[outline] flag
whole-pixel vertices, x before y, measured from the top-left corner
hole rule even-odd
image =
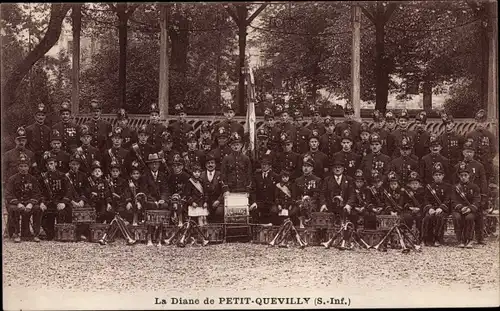
[[[247,73],[247,91],[248,101],[246,118],[245,129],[245,133],[248,133],[249,140],[249,144],[247,149],[252,157],[254,157],[255,147],[255,125],[256,121],[255,108],[255,86],[253,72],[251,68],[248,68]]]

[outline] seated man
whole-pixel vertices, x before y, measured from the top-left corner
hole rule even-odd
[[[80,157],[76,157],[76,152],[75,155],[71,156],[69,165],[70,167],[70,171],[66,175],[69,181],[71,190],[70,204],[73,209],[86,208],[90,208],[90,205],[88,203],[89,199],[89,195],[88,191],[89,189],[88,178],[86,177],[84,172],[80,171],[80,168],[82,160]],[[88,223],[79,223],[76,228],[77,235],[81,241],[85,241],[90,234],[89,225]]]
[[[353,193],[354,182],[352,178],[344,174],[344,163],[341,158],[336,158],[333,164],[333,175],[326,177],[322,184],[321,197],[321,205],[320,212],[324,212],[328,211],[340,216],[345,216],[353,223],[357,223],[357,217],[352,212],[352,208],[354,204],[354,191]]]
[[[314,159],[310,156],[305,156],[302,161],[302,165],[303,175],[295,180],[292,186],[292,197],[295,203],[292,213],[297,214],[300,222],[300,228],[304,228],[305,220],[310,218],[310,214],[317,211],[320,198],[321,188],[321,179],[313,174],[314,166]]]
[[[420,244],[422,237],[422,222],[423,216],[424,198],[425,194],[423,189],[420,184],[420,177],[417,172],[411,172],[409,176],[408,188],[403,188],[403,198],[404,202],[403,211],[401,215],[401,219],[410,230],[414,224],[414,222],[419,233],[417,244]]]
[[[368,186],[369,192],[368,190],[367,202],[368,204],[365,212],[364,219],[364,229],[375,230],[377,229],[377,215],[381,215],[385,207],[386,209],[385,197],[383,191],[383,182],[382,177],[377,170],[373,170],[371,176],[372,186]]]
[[[21,242],[20,235],[20,228],[19,221],[22,216],[22,223],[26,223],[29,227],[29,221],[32,215],[33,217],[34,242],[40,242],[39,238],[41,219],[41,212],[39,204],[41,197],[40,187],[36,178],[28,173],[30,167],[28,158],[25,154],[20,154],[18,165],[18,173],[10,177],[6,184],[6,200],[8,207],[9,218],[13,217],[11,222],[14,227],[14,232],[13,234],[14,242],[18,243]]]

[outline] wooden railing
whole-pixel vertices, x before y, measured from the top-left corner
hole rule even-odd
[[[187,122],[193,126],[196,132],[198,132],[203,121],[208,121],[210,125],[215,125],[224,120],[224,116],[196,116],[192,115],[187,117]],[[461,134],[465,135],[476,128],[476,123],[474,119],[468,118],[466,119],[455,119],[455,123],[456,131]],[[428,132],[435,133],[439,135],[445,131],[445,127],[440,118],[428,118],[425,128]],[[148,124],[150,116],[141,114],[142,115],[129,115],[129,125],[135,128],[137,128],[144,124]],[[89,114],[81,114],[74,117],[76,122],[76,123],[80,125],[89,121],[93,117]],[[103,114],[102,118],[110,123],[114,126],[117,123],[116,114]],[[498,122],[488,122],[487,129],[496,134]],[[256,129],[260,128],[264,123],[263,117],[257,117],[256,124]],[[367,122],[371,128],[374,126],[372,118],[362,118],[362,122]],[[243,125],[245,124],[245,117],[235,117],[234,119]],[[162,120],[163,123],[169,123],[175,120],[176,116],[173,116],[167,120]],[[311,118],[305,117],[303,123],[304,125],[311,123]],[[409,129],[414,129],[415,125],[415,121],[409,121]],[[335,122],[341,122],[342,118],[335,118]]]

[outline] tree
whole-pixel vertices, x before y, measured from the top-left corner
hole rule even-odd
[[[10,75],[3,86],[2,97],[2,102],[5,108],[9,108],[14,102],[17,90],[21,82],[26,75],[37,61],[43,57],[58,41],[62,28],[62,24],[66,15],[71,8],[71,4],[51,4],[50,14],[50,18],[46,33],[42,39],[25,58],[14,67]]]

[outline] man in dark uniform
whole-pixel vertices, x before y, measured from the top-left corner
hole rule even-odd
[[[419,165],[417,161],[410,156],[412,152],[413,148],[411,142],[408,137],[403,137],[400,147],[400,152],[401,156],[391,161],[389,167],[389,171],[394,171],[400,178],[403,185],[405,185],[408,183],[409,173],[413,171],[418,171]]]
[[[55,124],[52,128],[52,130],[57,130],[62,136],[62,149],[70,154],[72,154],[76,148],[80,145],[80,130],[77,124],[71,121],[72,116],[71,115],[70,104],[67,102],[62,102],[60,110],[61,121]]]
[[[454,228],[457,239],[461,248],[472,248],[472,238],[474,227],[475,214],[478,212],[481,200],[479,187],[475,184],[469,181],[470,170],[465,163],[459,162],[458,166],[459,182],[452,187],[451,198],[451,207],[454,224]]]
[[[85,173],[80,170],[82,160],[74,155],[72,155],[70,159],[70,168],[69,172],[65,174],[68,179],[70,187],[70,194],[69,196],[70,200],[69,204],[71,205],[72,209],[90,208],[89,201],[90,195],[89,191],[90,187],[88,177]],[[88,224],[77,224],[76,231],[76,236],[82,241],[86,240],[89,233],[89,228]]]
[[[3,182],[7,181],[9,177],[17,173],[18,171],[18,163],[20,154],[26,154],[30,162],[30,167],[33,165],[34,153],[26,148],[27,141],[26,136],[26,131],[24,127],[19,127],[16,131],[16,137],[15,139],[16,147],[8,151],[4,154],[2,158],[3,164]]]
[[[65,173],[69,171],[70,154],[66,152],[61,149],[62,145],[62,136],[58,131],[54,129],[51,134],[50,141],[50,145],[52,148],[50,151],[51,154],[55,159],[57,163],[57,168],[59,172]]]
[[[444,228],[445,221],[450,211],[449,206],[450,203],[451,185],[442,181],[445,176],[445,171],[443,166],[438,161],[433,168],[433,182],[425,186],[425,200],[423,224],[423,240],[426,245],[440,246],[443,242]]]
[[[445,131],[440,135],[438,139],[440,144],[442,148],[441,154],[450,160],[450,167],[454,167],[462,158],[462,150],[465,139],[463,135],[457,133],[455,127],[453,116],[445,113],[440,116],[445,126]]]
[[[281,118],[281,122],[279,127],[281,128],[281,132],[285,132],[289,136],[296,131],[295,125],[292,122],[289,112],[289,108],[288,104],[286,104],[282,107],[277,105],[277,110],[280,114]]]
[[[429,184],[433,182],[433,168],[436,163],[441,163],[445,172],[445,176],[447,177],[451,175],[450,172],[449,160],[440,154],[441,148],[439,141],[436,135],[432,134],[429,141],[430,145],[431,152],[423,157],[422,158],[419,163],[420,171],[420,175],[424,184]],[[448,181],[449,177],[445,179]]]
[[[358,121],[354,120],[354,111],[353,107],[349,104],[346,104],[344,111],[345,120],[338,124],[336,128],[336,133],[340,136],[347,128],[352,134],[352,136],[355,142],[359,141],[360,129],[361,125]]]
[[[232,153],[222,159],[221,168],[221,174],[223,185],[223,192],[250,192],[252,188],[252,182],[253,172],[251,162],[248,156],[244,155],[241,151],[242,145],[242,137],[236,132],[231,134],[230,143]]]
[[[27,143],[26,147],[34,153],[34,161],[39,167],[43,167],[42,160],[43,153],[49,149],[50,139],[50,128],[44,124],[46,116],[46,108],[44,104],[40,103],[37,108],[35,115],[35,122],[26,128],[26,133]]]
[[[200,127],[198,141],[198,145],[201,150],[202,148],[202,143],[207,140],[210,140],[211,142],[212,134],[212,129],[208,121],[203,121]]]
[[[142,125],[138,131],[138,143],[132,145],[132,146],[128,151],[128,157],[125,161],[129,167],[133,161],[137,161],[139,164],[141,172],[147,167],[146,161],[149,154],[154,153],[155,147],[149,143],[148,144],[149,138],[149,133],[146,125]]]
[[[197,147],[197,142],[196,135],[193,131],[186,134],[187,148],[183,155],[185,162],[185,169],[191,176],[194,165],[197,165],[201,167],[205,167],[205,153]]]
[[[381,152],[382,145],[380,135],[377,133],[373,133],[370,137],[370,141],[372,153],[363,158],[359,168],[363,171],[364,175],[367,176],[368,181],[369,185],[372,183],[371,178],[373,169],[377,171],[383,176],[387,174],[390,163],[391,160],[389,156],[382,153]]]
[[[398,175],[397,175],[395,171],[390,171],[387,175],[386,182],[387,186],[386,192],[384,192],[385,208],[383,214],[396,216],[403,214],[403,207],[404,205],[403,198],[404,200],[402,186],[405,186],[407,184],[402,184],[400,179]]]
[[[232,153],[231,147],[230,147],[228,143],[229,133],[225,127],[222,126],[218,127],[216,138],[217,136],[217,142],[218,146],[213,150],[213,152],[216,162],[216,169],[218,169],[219,170],[223,159],[228,155]]]
[[[382,148],[381,152],[391,157],[392,159],[394,152],[395,137],[391,134],[396,128],[396,119],[394,114],[392,111],[388,111],[384,114],[386,115],[378,114],[375,112],[373,117],[375,122],[374,124],[374,128],[373,132],[377,132],[380,136],[382,141]]]
[[[230,103],[225,103],[222,108],[223,108],[223,112],[226,119],[218,124],[216,127],[216,131],[214,132],[215,140],[217,140],[219,135],[221,135],[221,132],[219,130],[220,127],[223,127],[225,130],[224,134],[230,135],[228,134],[230,133],[237,132],[242,138],[244,135],[244,128],[238,121],[234,120],[235,115],[235,111]]]
[[[258,223],[264,224],[273,223],[277,224],[277,220],[271,214],[271,208],[275,201],[275,184],[280,181],[280,176],[272,170],[272,157],[269,155],[265,155],[261,160],[261,170],[256,172],[254,176],[255,194],[255,203],[257,204],[257,208],[252,211],[252,217]]]
[[[112,143],[112,147],[106,150],[103,156],[103,161],[102,165],[103,173],[107,175],[111,170],[111,163],[114,162],[118,163],[121,167],[125,168],[127,164],[132,162],[129,156],[129,151],[128,151],[122,147],[123,138],[122,135],[122,128],[116,127],[112,130],[111,137]]]
[[[375,230],[377,226],[377,215],[383,214],[386,207],[386,200],[385,196],[383,192],[383,176],[376,170],[372,170],[374,171],[370,171],[370,175],[371,186],[367,187],[369,191],[368,192],[367,201],[368,205],[364,214],[364,229]]]
[[[301,168],[299,165],[300,159],[300,155],[293,151],[293,143],[288,134],[282,132],[281,139],[283,152],[279,153],[277,157],[277,163],[279,167],[280,171],[289,170],[290,175],[289,176],[292,181],[301,175]]]
[[[312,121],[307,127],[310,131],[317,130],[317,133],[318,131],[320,137],[326,132],[324,124],[322,121],[322,118],[319,110],[313,105],[311,105],[310,108],[310,112],[312,116]]]
[[[81,127],[81,133],[80,138],[82,145],[76,149],[75,156],[81,160],[80,170],[84,172],[88,177],[91,172],[91,167],[92,163],[96,160],[100,162],[102,161],[102,153],[95,147],[91,145],[92,138],[92,134],[90,130],[86,124]]]
[[[173,159],[175,154],[180,154],[180,152],[176,150],[173,149],[173,139],[171,135],[168,131],[164,131],[162,135],[162,148],[158,153],[159,156],[163,159],[160,168],[161,171],[166,172],[167,176],[171,174],[172,172]]]
[[[89,180],[90,190],[89,188],[90,196],[90,204],[95,210],[97,215],[96,220],[97,223],[110,223],[113,219],[115,214],[113,208],[112,204],[113,196],[109,185],[105,179],[103,173],[101,163],[97,161],[93,161],[91,168],[92,172]]]
[[[333,155],[334,161],[340,162],[344,164],[344,169],[343,173],[349,177],[353,178],[356,171],[359,167],[362,159],[360,155],[352,151],[353,137],[351,132],[347,129],[342,133],[341,140],[342,150],[338,152]]]
[[[408,129],[409,123],[409,117],[408,113],[406,109],[403,109],[400,116],[398,120],[398,125],[400,127],[396,130],[392,132],[392,134],[394,138],[394,153],[392,154],[392,158],[396,158],[400,156],[400,147],[402,140],[403,137],[409,137],[412,142],[416,141],[415,140],[416,133],[415,132]]]
[[[429,148],[429,144],[430,134],[425,130],[425,126],[427,119],[427,115],[425,111],[422,111],[416,115],[415,120],[415,128],[416,128],[415,132],[414,145],[414,153],[418,158],[419,160],[430,152]]]
[[[154,102],[150,107],[150,120],[145,129],[148,137],[147,142],[149,145],[153,147],[153,151],[156,152],[161,149],[161,134],[167,129],[160,121],[160,113],[158,105]],[[180,143],[178,139],[176,140],[177,131],[174,137],[174,145],[178,144]]]
[[[108,145],[108,134],[112,131],[112,127],[110,123],[102,119],[101,116],[102,109],[101,104],[99,100],[93,99],[90,104],[93,112],[91,120],[87,122],[88,127],[93,135],[92,145],[97,148],[103,153]]]
[[[21,242],[20,233],[21,235],[21,228],[27,228],[29,231],[29,221],[32,215],[33,217],[34,242],[40,241],[38,236],[40,232],[41,214],[40,205],[41,193],[39,184],[36,178],[29,174],[30,160],[25,154],[21,153],[18,162],[18,173],[10,177],[6,183],[5,198],[7,205],[8,217],[8,221],[13,229],[13,234],[14,242],[18,243]],[[18,225],[21,218],[21,227]]]
[[[266,108],[264,114],[264,124],[263,129],[267,132],[268,138],[268,142],[267,144],[269,149],[277,153],[281,151],[280,137],[281,129],[276,125],[276,121],[274,116],[274,112],[270,108]]]
[[[122,132],[123,142],[122,144],[123,148],[128,149],[133,145],[131,144],[137,143],[138,139],[136,131],[128,125],[129,120],[128,115],[125,109],[119,109],[117,113],[117,116],[118,126],[122,128]]]
[[[317,129],[313,129],[311,135],[309,139],[309,144],[310,148],[309,151],[302,155],[300,159],[304,159],[306,156],[310,156],[314,161],[314,167],[313,174],[322,179],[328,174],[329,170],[329,160],[327,155],[319,150],[319,139],[320,135]],[[299,165],[302,166],[302,163]]]
[[[70,202],[70,197],[71,195],[69,181],[65,175],[57,169],[57,162],[55,157],[48,151],[44,153],[44,158],[47,168],[47,172],[43,174],[40,181],[43,197],[41,201],[40,208],[43,212],[43,215],[41,225],[45,232],[47,240],[53,240],[55,236],[55,226],[56,216],[58,223],[72,223],[72,216]]]
[[[364,122],[361,124],[360,131],[360,140],[355,144],[354,148],[354,152],[355,152],[360,155],[361,159],[362,158],[368,154],[371,153],[371,148],[369,140],[371,133],[368,123]],[[384,145],[382,147],[382,151],[380,152],[384,153]]]
[[[401,215],[401,220],[405,223],[407,227],[411,229],[414,223],[419,233],[418,238],[417,244],[420,244],[422,240],[422,227],[423,211],[425,203],[425,191],[421,185],[421,181],[420,177],[417,172],[414,171],[410,173],[408,183],[403,189],[403,203],[404,201],[403,211]]]
[[[325,119],[325,123],[326,133],[320,137],[320,150],[328,156],[328,167],[332,167],[334,159],[334,154],[341,150],[341,137],[335,133],[335,123],[333,118],[328,115]]]
[[[294,207],[292,214],[297,214],[300,221],[300,228],[304,228],[304,225],[306,218],[310,218],[310,213],[318,211],[321,194],[321,178],[313,174],[313,170],[315,165],[314,160],[311,156],[307,155],[301,159],[303,174],[294,181],[291,192],[294,202],[297,202]],[[298,208],[298,213],[295,212]]]
[[[185,189],[188,182],[189,184],[190,175],[185,172],[184,167],[184,161],[180,154],[175,154],[173,159],[172,168],[172,173],[167,178],[167,186],[168,196],[169,200],[173,195],[178,196],[181,198],[185,198]],[[181,210],[184,212],[184,206]],[[178,210],[178,215],[180,212]],[[187,206],[186,209],[187,212]]]
[[[185,142],[186,134],[194,130],[193,126],[187,122],[186,117],[187,115],[182,104],[176,104],[174,108],[175,110],[174,112],[178,115],[178,119],[171,124],[169,124],[168,128],[174,140],[174,148],[182,152],[186,151],[187,147]],[[160,134],[164,131],[162,130]]]
[[[311,134],[310,130],[302,124],[303,118],[302,112],[298,110],[294,112],[294,123],[295,129],[292,133],[290,137],[292,141],[294,147],[293,151],[299,154],[304,154],[309,149],[308,140]]]
[[[489,180],[491,179],[493,171],[493,160],[497,154],[497,148],[498,138],[495,138],[494,134],[486,129],[487,125],[487,116],[485,111],[482,109],[477,112],[475,116],[476,124],[476,129],[466,135],[466,139],[472,138],[476,146],[477,156],[477,160],[484,166],[486,173],[486,179]]]
[[[269,141],[269,137],[267,132],[265,128],[261,128],[257,130],[257,137],[258,145],[257,149],[255,153],[255,159],[252,164],[252,166],[258,173],[261,168],[261,163],[262,159],[267,158],[271,161],[272,166],[275,171],[278,169],[277,154],[275,151],[271,150],[268,146]]]
[[[212,152],[209,152],[206,157],[206,162],[205,164],[206,170],[202,172],[201,178],[206,197],[209,211],[208,222],[211,223],[220,223],[224,222],[224,216],[222,184],[220,172],[216,170],[216,163],[215,158]]]

